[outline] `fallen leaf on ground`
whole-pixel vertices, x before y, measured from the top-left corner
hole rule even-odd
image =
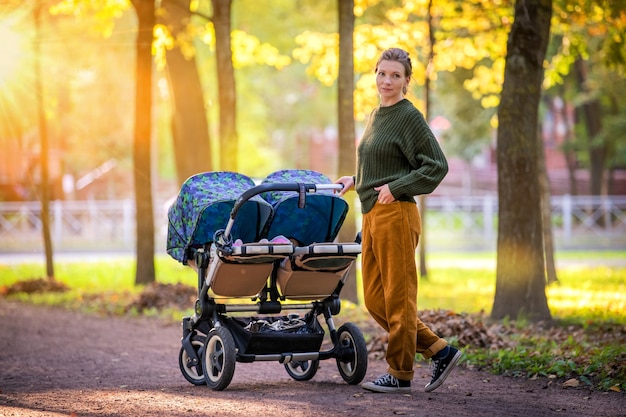
[[[563,387],[577,387],[581,384],[580,383],[577,379],[571,378],[573,379],[569,379],[563,383]]]

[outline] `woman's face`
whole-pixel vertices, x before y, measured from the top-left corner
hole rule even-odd
[[[409,78],[405,74],[405,68],[401,63],[396,61],[382,60],[378,66],[376,77],[376,82],[378,91],[381,98],[381,104],[386,105],[391,105],[396,103],[403,98],[403,88],[409,84]]]

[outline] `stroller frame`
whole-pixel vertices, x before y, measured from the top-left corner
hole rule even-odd
[[[235,245],[231,233],[237,215],[241,207],[253,197],[269,192],[296,192],[298,196],[298,208],[304,208],[308,194],[320,191],[342,189],[339,184],[283,183],[264,183],[253,187],[242,193],[233,206],[225,229],[217,230],[212,241],[197,247],[188,247],[186,257],[197,272],[198,293],[193,315],[183,317],[179,366],[186,380],[195,385],[206,385],[217,391],[225,389],[232,381],[236,362],[275,361],[283,364],[288,374],[296,381],[310,380],[316,373],[321,360],[335,359],[340,374],[346,383],[353,385],[360,383],[367,372],[367,348],[363,335],[357,326],[347,322],[337,329],[332,316],[339,314],[341,308],[340,295],[350,268],[361,250],[360,242],[315,244],[309,245],[264,242]],[[314,259],[351,259],[347,268],[321,269],[319,276],[324,277],[326,288],[318,294],[308,294],[316,284],[310,280],[319,275],[317,271],[294,272],[293,282],[305,280],[304,286],[296,284],[289,289],[286,285],[284,264],[308,256]],[[252,279],[234,291],[229,288],[231,281],[217,279],[218,274],[240,271],[244,277],[255,275],[262,278],[262,288],[257,292]],[[322,316],[328,330],[332,348],[321,350],[325,333],[320,323]],[[254,331],[250,329],[259,324],[277,327],[278,331]],[[247,295],[253,304],[224,302]],[[253,313],[267,317],[231,317],[228,313]],[[285,324],[298,323],[297,329],[281,329]],[[292,311],[305,311],[304,318]],[[217,291],[226,296],[225,300],[216,295]]]

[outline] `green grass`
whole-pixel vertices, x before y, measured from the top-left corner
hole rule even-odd
[[[71,261],[61,263],[55,262],[55,279],[74,289],[87,293],[115,291],[134,293],[140,292],[141,287],[134,287],[135,261],[129,257],[111,260],[104,259],[100,261]],[[157,281],[164,283],[176,283],[180,282],[195,285],[196,279],[192,270],[179,264],[170,258],[162,257],[156,257],[155,262]],[[31,279],[42,278],[45,274],[45,265],[39,264],[23,263],[25,264],[5,265],[0,264],[0,285],[9,286],[16,282]]]
[[[128,304],[141,293],[144,287],[134,285],[135,261],[129,257],[128,259],[119,259],[96,261],[77,261],[55,263],[55,280],[67,286],[70,290],[63,292],[59,292],[24,294],[16,294],[11,298],[30,303],[39,304],[61,306],[90,313],[113,314],[121,314],[125,312]],[[194,287],[197,279],[192,270],[179,264],[171,259],[163,256],[155,258],[155,266],[158,282],[168,284],[184,283]],[[45,274],[45,265],[25,263],[12,265],[0,265],[0,293],[3,287],[8,287],[19,281],[43,278]],[[178,312],[166,311],[158,315],[180,318]],[[148,311],[143,314],[157,315],[157,311]],[[188,314],[194,306],[190,306],[189,310],[183,314]]]
[[[452,310],[456,312],[475,313],[490,311],[495,291],[495,271],[486,269],[468,269],[435,267],[429,268],[427,279],[420,279],[418,286],[418,309],[443,309]]]
[[[621,251],[613,252],[566,252],[557,254],[557,265],[560,261],[564,266],[558,269],[557,276],[560,281],[546,287],[549,307],[554,318],[563,319],[578,317],[583,321],[611,321],[626,325],[626,260],[619,266],[607,266],[626,259],[626,252]],[[420,279],[418,305],[419,309],[435,309],[439,308],[468,313],[490,312],[494,300],[496,274],[495,270],[496,256],[491,253],[472,253],[458,254],[433,254],[427,259],[428,271],[427,279]]]
[[[556,262],[565,265],[558,269],[559,282],[546,288],[549,307],[556,324],[548,329],[521,319],[503,321],[502,326],[508,330],[509,348],[496,350],[468,346],[464,347],[466,365],[501,374],[528,377],[576,378],[584,384],[597,389],[622,391],[626,388],[626,266],[609,266],[626,257],[625,251],[609,252],[579,252],[558,254]],[[125,308],[144,288],[134,286],[135,265],[132,258],[111,260],[55,263],[56,280],[68,286],[70,291],[58,293],[32,294],[18,294],[10,297],[29,303],[57,305],[90,313],[109,314],[138,314]],[[428,277],[419,281],[418,307],[422,310],[447,310],[474,315],[488,323],[495,290],[495,255],[491,253],[442,254],[435,253],[428,256]],[[195,286],[197,277],[191,269],[164,256],[156,258],[157,281],[161,283],[182,283]],[[0,290],[20,281],[43,277],[44,266],[35,264],[0,265]],[[361,306],[347,305],[341,312],[353,321],[365,320],[367,314]],[[164,311],[149,310],[143,315],[156,315],[174,320],[191,313],[191,305],[187,311]]]

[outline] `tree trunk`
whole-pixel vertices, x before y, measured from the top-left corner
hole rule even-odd
[[[541,128],[537,130],[538,149],[538,174],[541,199],[542,227],[544,255],[545,257],[545,269],[547,276],[547,283],[550,284],[558,281],[555,264],[554,255],[554,248],[551,213],[551,192],[548,173],[545,161],[545,156],[543,139],[541,133]]]
[[[353,46],[354,16],[353,10],[354,6],[354,0],[338,0],[339,34],[339,58],[338,81],[338,125],[339,147],[339,176],[354,175],[356,162],[355,143],[354,101],[353,96],[354,86],[353,81],[354,77]],[[339,234],[339,240],[343,242],[353,242],[357,233],[355,210],[352,206]],[[356,268],[351,268],[350,274],[342,291],[342,298],[355,303],[359,303],[356,278]]]
[[[606,146],[604,143],[598,144],[593,143],[595,138],[601,130],[601,108],[599,100],[595,99],[582,105],[582,111],[585,121],[589,146],[590,166],[590,191],[591,195],[602,195],[604,190],[603,183],[604,168],[606,157]],[[584,92],[588,92],[587,81],[587,69],[585,61],[580,58],[575,61],[574,67],[580,90]]]
[[[204,100],[203,90],[195,58],[186,58],[183,54],[181,48],[178,46],[166,52],[168,76],[172,94],[172,125],[173,149],[175,159],[177,178],[180,186],[190,176],[198,173],[212,170],[210,135]],[[164,23],[169,27],[174,37],[183,32],[189,22],[191,14],[187,2],[184,8],[178,0],[163,0],[162,5],[165,11],[162,15]]]
[[[154,0],[133,0],[133,4],[136,10],[138,19],[138,32],[136,44],[136,80],[135,103],[134,154],[134,177],[136,216],[136,268],[135,285],[148,284],[155,281],[154,251],[154,221],[152,197],[151,172],[151,121],[152,99],[152,55],[151,50],[153,38],[153,29],[155,21]]]
[[[219,132],[220,154],[220,170],[238,171],[238,140],[236,130],[236,90],[234,72],[232,61],[231,38],[231,8],[232,0],[212,0],[213,10],[213,24],[215,29],[217,73],[219,102]]]
[[[434,51],[435,38],[434,33],[432,10],[432,0],[429,0],[428,5],[428,13],[427,17],[428,25],[429,42],[428,59],[428,63],[425,75],[424,93],[425,95],[425,109],[424,116],[426,120],[429,120],[431,103],[430,96],[430,77],[433,69]],[[427,240],[426,233],[426,213],[427,209],[426,196],[421,194],[418,198],[421,218],[422,228],[419,244],[419,269],[420,277],[427,280],[426,247]]]
[[[496,289],[491,317],[495,319],[526,317],[532,320],[551,319],[546,297],[541,208],[541,190],[538,182],[537,147],[538,112],[543,76],[543,64],[549,37],[552,0],[518,0],[515,5],[515,18],[508,40],[504,82],[498,114],[499,120],[497,153],[498,177],[499,213],[497,253]]]
[[[36,39],[34,45],[34,63],[37,103],[37,108],[40,138],[41,147],[40,154],[41,171],[40,180],[41,216],[46,265],[46,275],[48,279],[54,280],[54,276],[53,249],[50,228],[50,208],[49,210],[50,196],[49,159],[49,140],[44,105],[44,97],[41,64],[41,50],[40,46],[41,39],[40,32],[41,22],[40,18],[43,7],[40,0],[34,9],[34,16],[36,35]]]
[[[421,279],[428,280],[426,258],[426,239],[425,226],[426,222],[427,200],[425,195],[419,195],[418,198],[418,205],[421,219],[422,227],[422,232],[420,236],[418,247],[419,257],[419,272]]]
[[[564,103],[560,110],[562,113],[562,120],[564,121],[565,129],[563,150],[568,172],[568,176],[570,188],[570,195],[577,195],[578,191],[576,177],[576,155],[573,148],[573,144],[575,140],[575,134],[573,126],[574,124],[572,106],[568,103],[564,101]]]

